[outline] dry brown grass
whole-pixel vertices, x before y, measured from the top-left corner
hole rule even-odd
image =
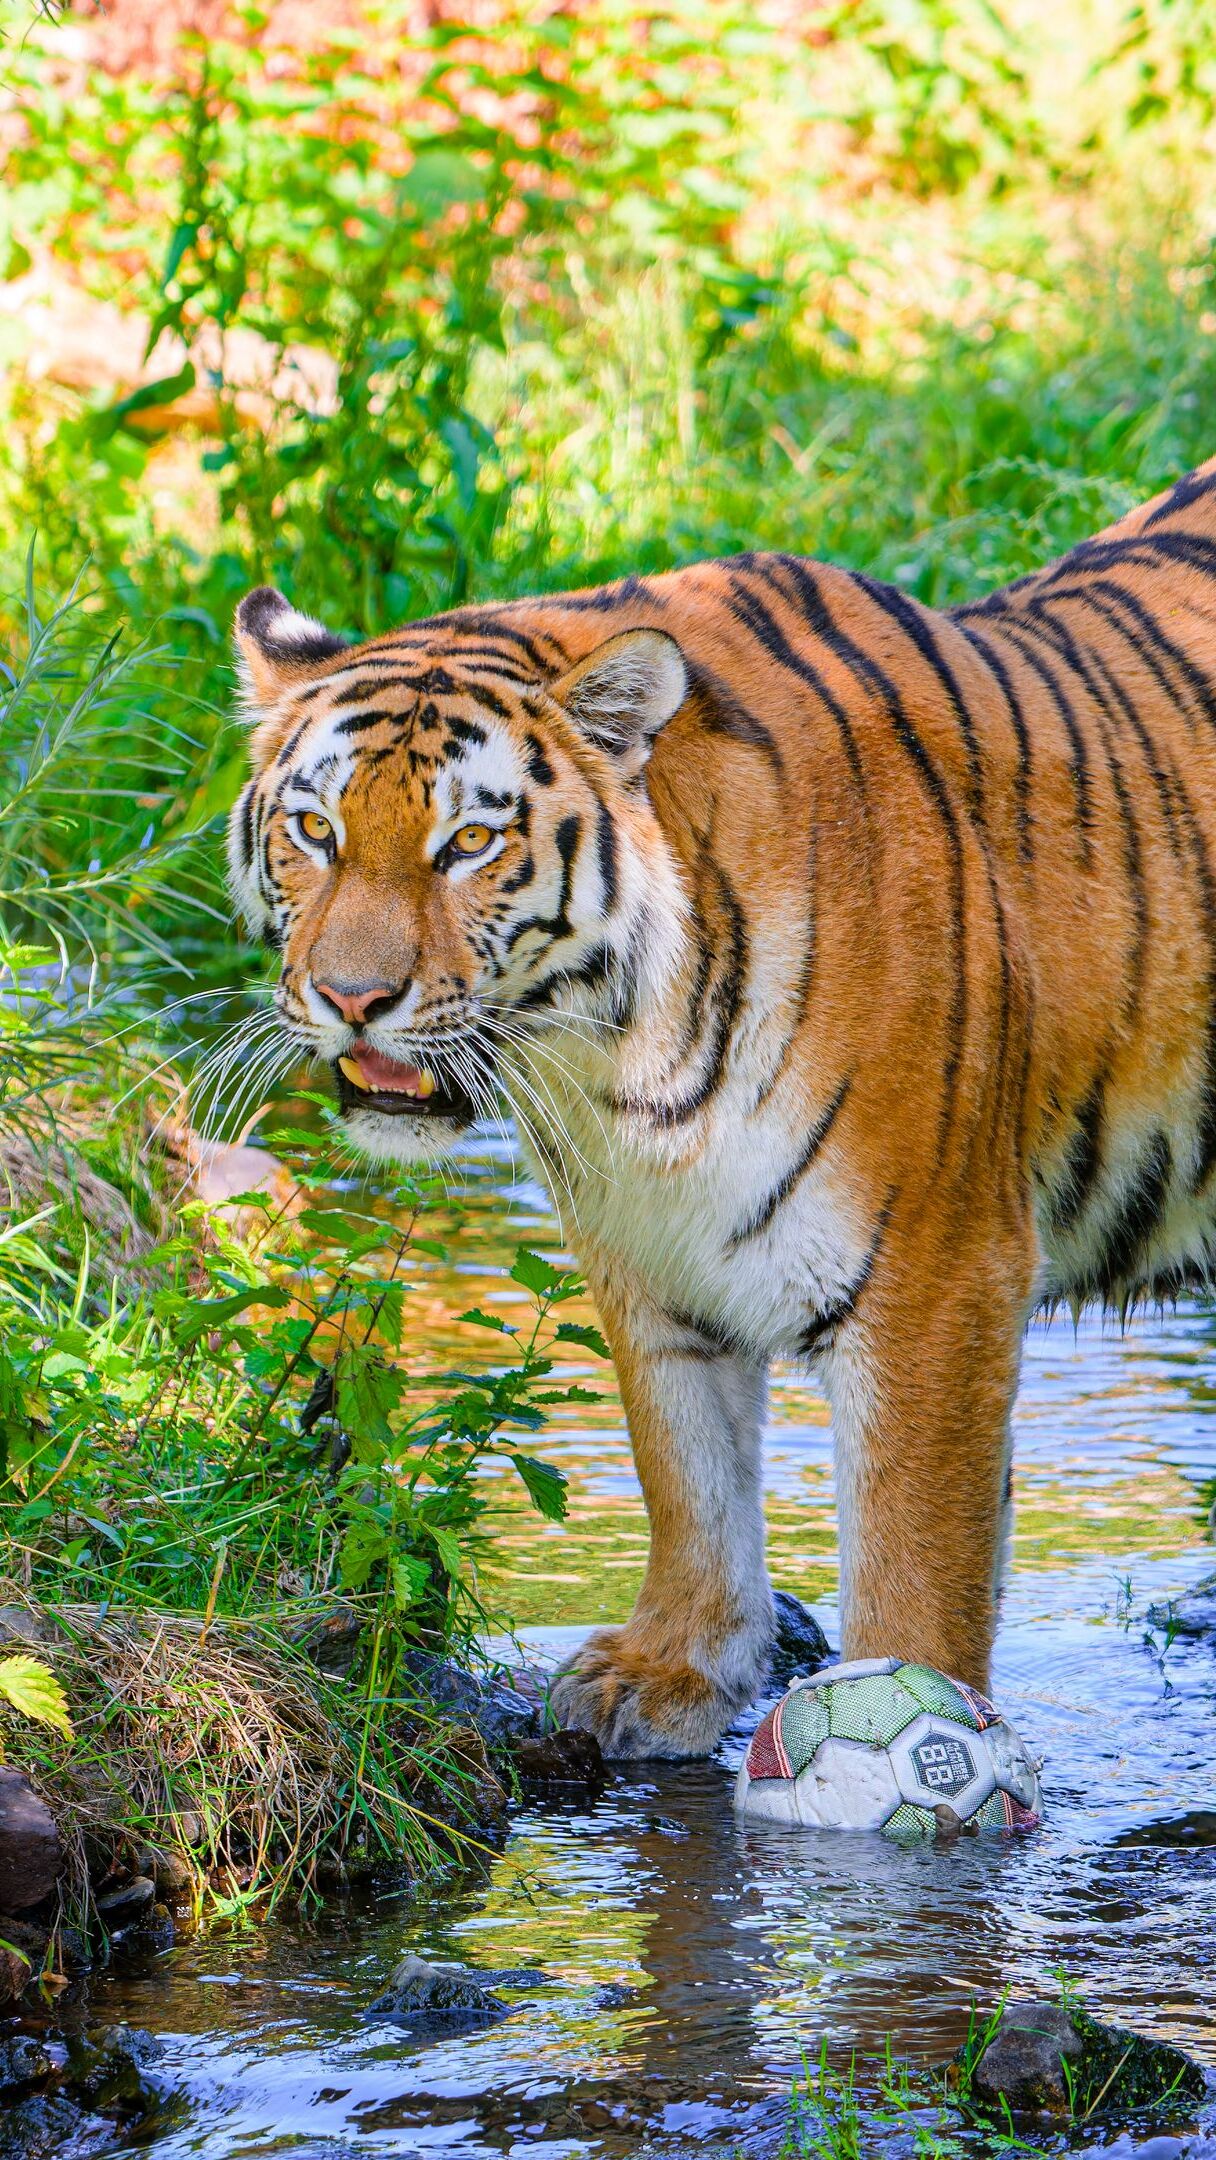
[[[212,1626],[183,1615],[105,1614],[92,1607],[61,1607],[51,1614],[9,1584],[0,1630],[34,1648],[58,1674],[70,1704],[75,1736],[70,1743],[7,1718],[3,1737],[9,1758],[27,1770],[60,1822],[67,1850],[62,1899],[75,1924],[90,1923],[98,1871],[146,1846],[183,1852],[193,1867],[198,1899],[220,1910],[273,1902],[290,1886],[308,1890],[327,1869],[392,1859],[413,1873],[434,1866],[437,1854],[424,1813],[410,1795],[434,1775],[435,1739],[403,1728],[399,1737],[373,1716],[359,1687],[321,1674],[306,1655],[258,1624]]]

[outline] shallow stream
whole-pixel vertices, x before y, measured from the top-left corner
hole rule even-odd
[[[1118,1328],[1062,1319],[1030,1331],[1016,1423],[1017,1538],[995,1669],[995,1695],[1045,1763],[1046,1821],[1033,1835],[908,1851],[871,1836],[740,1828],[729,1806],[738,1735],[709,1763],[619,1770],[594,1808],[521,1814],[505,1854],[421,1897],[370,1896],[243,1932],[209,1934],[90,1982],[89,2019],[127,2018],[162,2035],[186,2099],[175,2119],[137,2147],[163,2160],[406,2155],[528,2155],[577,2160],[628,2154],[758,2154],[780,2150],[792,2091],[825,2040],[836,2063],[892,2046],[918,2063],[942,2060],[966,2034],[970,2003],[1041,1989],[1061,1970],[1094,2012],[1176,2040],[1216,2069],[1216,1648],[1146,1629],[1144,1611],[1216,1567],[1204,1517],[1216,1494],[1216,1320],[1189,1309]],[[645,1524],[619,1407],[603,1374],[577,1368],[603,1390],[597,1406],[572,1411],[539,1448],[570,1477],[571,1519],[556,1529],[502,1498],[503,1593],[529,1652],[556,1657],[590,1624],[628,1611],[645,1551]],[[836,1559],[828,1412],[801,1375],[778,1374],[773,1393],[767,1476],[773,1578],[812,1605],[834,1640]],[[463,1306],[511,1303],[504,1271],[518,1240],[555,1248],[543,1197],[492,1153],[471,1164],[467,1217],[448,1266],[418,1278],[417,1321],[433,1343]],[[540,1967],[550,1980],[516,1994],[516,2013],[497,2029],[428,2045],[362,2014],[403,1949],[479,1968]]]

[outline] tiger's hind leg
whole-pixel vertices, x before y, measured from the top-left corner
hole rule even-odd
[[[766,1371],[662,1311],[636,1290],[628,1295],[593,1278],[591,1286],[612,1347],[649,1519],[651,1552],[634,1612],[623,1626],[595,1631],[554,1683],[553,1706],[562,1722],[592,1730],[608,1757],[704,1755],[759,1689],[766,1673],[773,1628],[772,1599],[765,1568],[760,1462]]]
[[[833,1412],[842,1557],[843,1649],[846,1659],[899,1656],[930,1665],[986,1690],[1010,1514],[1009,1423],[1037,1262],[1030,1222],[973,1231],[960,1244],[957,1217],[949,1223],[920,1219],[913,1235],[889,1240],[852,1318],[837,1335],[823,1365]],[[970,1204],[973,1221],[983,1214],[978,1196]]]

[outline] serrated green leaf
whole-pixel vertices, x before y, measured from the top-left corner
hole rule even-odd
[[[510,1458],[538,1511],[547,1519],[557,1522],[563,1520],[567,1512],[567,1480],[564,1474],[554,1466],[520,1453],[513,1453]]]
[[[443,1569],[450,1579],[455,1580],[460,1576],[463,1558],[458,1538],[448,1529],[440,1525],[428,1524],[428,1533],[434,1541]]]
[[[560,1287],[563,1281],[563,1271],[537,1253],[521,1246],[517,1249],[514,1262],[509,1272],[511,1278],[536,1295],[549,1295]]]
[[[611,1359],[612,1353],[609,1346],[599,1330],[592,1326],[569,1322],[561,1322],[556,1329],[556,1340],[576,1343],[605,1359]]]
[[[473,1308],[457,1316],[461,1322],[486,1328],[505,1335],[513,1335],[519,1332],[517,1328],[500,1317],[487,1314],[479,1308]]]
[[[73,1733],[64,1691],[56,1675],[37,1659],[26,1654],[16,1654],[0,1661],[0,1697],[13,1708],[36,1723],[50,1727],[71,1740]]]

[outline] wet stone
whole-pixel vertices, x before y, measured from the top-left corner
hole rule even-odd
[[[468,1971],[439,1969],[413,1954],[405,1956],[393,1970],[387,1989],[369,2005],[368,2014],[408,2025],[411,2031],[441,2033],[496,2025],[510,2015],[510,2006],[490,1991],[481,1976]]]
[[[49,1808],[24,1775],[12,1767],[0,1767],[0,1912],[21,1912],[40,1903],[54,1886],[62,1864],[62,1850],[58,1828]]]
[[[784,1688],[797,1676],[812,1674],[833,1659],[834,1655],[823,1630],[806,1607],[791,1593],[777,1590],[773,1597],[775,1631],[770,1651],[768,1684]]]
[[[156,1894],[154,1881],[149,1876],[135,1875],[126,1884],[105,1893],[97,1899],[97,1911],[102,1924],[108,1934],[113,1934],[151,1917]]]
[[[604,1788],[606,1774],[599,1744],[593,1735],[578,1728],[568,1728],[538,1737],[527,1737],[516,1741],[510,1751],[512,1763],[524,1791],[556,1797],[575,1794],[595,1795]]]
[[[405,1663],[416,1690],[430,1708],[474,1725],[486,1746],[497,1749],[538,1731],[541,1718],[538,1705],[498,1676],[480,1676],[465,1671],[451,1661],[415,1651]]]
[[[63,2092],[37,2093],[0,2112],[0,2160],[64,2160],[69,2153],[72,2160],[83,2160],[114,2145],[115,2123],[80,2107],[70,2096]]]
[[[32,2035],[17,2033],[0,2042],[0,2100],[7,2104],[31,2089],[45,2083],[53,2074],[54,2064],[43,2043]]]
[[[163,2056],[162,2043],[147,2030],[122,2025],[103,2029],[91,2036],[76,2036],[69,2042],[68,2065],[63,2077],[65,2085],[75,2098],[108,2108],[120,2108],[126,2112],[144,2112],[158,2104],[163,2094],[156,2073]]]
[[[1149,1607],[1147,1617],[1152,1626],[1175,1637],[1204,1638],[1216,1642],[1216,1575],[1212,1575],[1177,1598]]]
[[[1081,2008],[1037,2002],[1007,2004],[993,2037],[971,2072],[971,2096],[981,2104],[1021,2112],[1114,2114],[1201,2099],[1207,2087],[1204,2072],[1190,2057],[1171,2045],[1096,2020]]]

